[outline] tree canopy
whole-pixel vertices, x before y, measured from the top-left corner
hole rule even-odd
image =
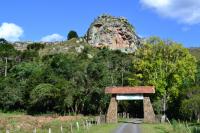
[[[76,31],[71,30],[68,34],[67,39],[69,40],[73,38],[78,38],[78,35]]]
[[[83,44],[83,42],[77,43],[76,39],[53,46],[49,46],[36,43],[29,45],[27,50],[23,51],[16,51],[13,46],[4,40],[0,41],[0,69],[0,109],[5,111],[16,110],[24,110],[32,114],[54,112],[62,114],[69,113],[95,114],[106,113],[110,96],[103,93],[106,86],[152,85],[157,89],[155,95],[151,97],[157,114],[162,113],[163,99],[166,99],[167,111],[173,117],[180,117],[189,119],[191,117],[196,119],[199,113],[197,109],[199,101],[199,94],[192,90],[193,85],[199,91],[200,71],[200,63],[196,61],[194,57],[190,54],[188,50],[181,45],[171,41],[164,41],[158,38],[154,37],[145,41],[145,43],[133,53],[124,53],[119,50],[111,50],[107,48],[95,48],[87,44]],[[122,103],[118,106],[123,110],[127,110],[130,104]],[[67,51],[60,53],[61,46]],[[45,52],[49,53],[41,56],[41,52]],[[7,76],[3,76],[6,69],[7,71]],[[192,105],[191,110],[185,110]],[[53,52],[48,52],[51,47]],[[7,57],[7,63],[5,59]]]

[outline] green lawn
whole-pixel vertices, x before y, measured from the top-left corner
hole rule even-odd
[[[94,126],[87,130],[82,130],[76,133],[111,133],[120,125],[118,124],[101,124],[103,125],[98,125]]]
[[[181,123],[172,123],[172,125],[165,123],[167,124],[142,124],[141,127],[142,133],[200,133],[200,125],[196,124],[198,123],[192,124],[192,123],[185,125],[187,124]]]
[[[142,133],[173,133],[173,128],[168,124],[142,124],[141,127]]]

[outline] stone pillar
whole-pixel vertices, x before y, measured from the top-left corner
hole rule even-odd
[[[117,117],[117,107],[118,105],[117,104],[116,95],[112,95],[112,98],[111,98],[107,113],[106,118],[106,122],[109,123],[117,123],[118,122]]]
[[[145,96],[144,97],[143,101],[144,115],[144,122],[151,123],[155,122],[155,116],[153,108],[149,97]]]

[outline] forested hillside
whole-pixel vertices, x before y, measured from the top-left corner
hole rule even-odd
[[[187,119],[191,118],[198,119],[200,112],[200,106],[199,108],[200,98],[199,84],[200,78],[200,62],[197,63],[194,57],[189,53],[188,49],[179,44],[172,42],[169,43],[158,38],[150,38],[134,53],[124,53],[119,50],[109,50],[107,47],[95,48],[83,41],[73,38],[73,39],[54,45],[47,45],[36,43],[30,44],[25,51],[16,51],[13,46],[1,38],[0,45],[0,92],[0,109],[4,111],[13,111],[20,110],[32,114],[55,112],[61,114],[69,113],[94,114],[105,113],[109,102],[109,96],[104,94],[104,90],[106,86],[153,85],[156,87],[156,94],[151,97],[157,114],[163,113],[163,98],[167,98],[167,115],[170,117]]]

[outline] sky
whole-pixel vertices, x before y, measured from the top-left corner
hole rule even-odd
[[[128,20],[135,28],[138,35],[142,37],[158,36],[163,39],[171,39],[182,44],[186,47],[200,47],[200,0],[122,0],[70,0],[72,1],[64,0],[1,0],[0,17],[0,38],[4,38],[9,41],[54,41],[65,40],[69,31],[74,29],[80,36],[84,36],[91,23],[101,14],[109,14],[117,17],[122,16],[128,19]]]

